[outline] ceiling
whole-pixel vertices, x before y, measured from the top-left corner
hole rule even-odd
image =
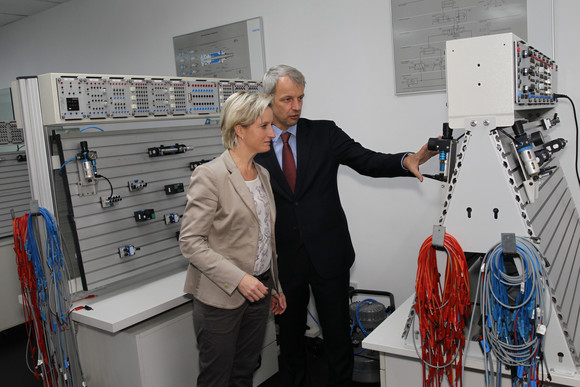
[[[6,25],[22,19],[29,16],[42,12],[48,9],[59,5],[70,0],[0,0],[0,28]]]

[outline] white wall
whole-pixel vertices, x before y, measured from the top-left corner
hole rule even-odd
[[[183,34],[259,16],[263,17],[267,66],[283,63],[295,66],[305,73],[307,83],[304,116],[310,118],[331,118],[362,144],[383,152],[415,151],[431,137],[441,134],[441,122],[446,120],[445,93],[394,96],[394,86],[390,2],[383,0],[299,0],[282,2],[278,0],[212,1],[158,0],[72,0],[53,9],[0,29],[0,88],[7,87],[17,76],[55,72],[174,75],[172,37]],[[369,179],[344,168],[340,172],[339,183],[357,254],[351,277],[361,288],[393,291],[398,305],[413,291],[418,248],[430,233],[440,211],[439,184],[433,181],[418,182],[412,179]],[[580,10],[580,3],[573,0],[557,0],[555,6],[557,25],[557,59],[560,65],[561,92],[580,98],[573,71],[576,60],[580,59],[573,37],[579,33],[574,17]],[[573,154],[571,146],[563,157],[569,179],[573,182]],[[560,108],[568,139],[573,139],[570,118],[564,114],[568,108]],[[432,163],[423,170],[436,172],[436,163]],[[0,250],[0,258],[9,255],[10,251]]]
[[[580,59],[580,53],[577,49],[578,45],[578,36],[580,32],[580,27],[577,17],[580,13],[580,2],[573,0],[555,0],[554,13],[555,59],[559,65],[558,82],[558,92],[569,96],[575,101],[575,105],[580,109],[580,79],[577,73],[577,65]],[[580,185],[574,169],[577,143],[577,136],[571,104],[566,99],[561,99],[557,110],[561,119],[562,123],[558,130],[557,135],[568,140],[567,148],[562,153],[560,160],[569,185],[573,193],[577,209],[580,210]]]

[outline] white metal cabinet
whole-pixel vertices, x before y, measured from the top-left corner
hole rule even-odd
[[[99,387],[119,386],[136,387],[177,387],[194,385],[199,370],[197,345],[193,328],[192,303],[188,303],[118,332],[112,333],[83,324],[78,325],[78,342],[83,368],[88,385]],[[272,317],[268,323],[262,355],[262,362],[254,377],[254,387],[260,384],[278,371],[274,321]]]

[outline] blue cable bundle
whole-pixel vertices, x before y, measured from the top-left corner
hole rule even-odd
[[[38,214],[26,215],[26,230],[21,237],[15,234],[15,240],[25,236],[24,249],[32,269],[27,276],[25,270],[19,270],[26,278],[21,278],[21,284],[32,283],[36,285],[34,290],[36,302],[31,305],[35,310],[31,315],[37,340],[43,341],[37,345],[44,350],[39,358],[37,367],[41,367],[41,375],[46,386],[75,386],[75,380],[79,380],[81,385],[85,385],[83,373],[80,364],[75,336],[69,320],[72,309],[72,302],[69,286],[70,278],[61,246],[60,234],[54,219],[48,210],[40,207]],[[44,221],[45,228],[42,233],[38,231],[41,217]],[[44,250],[40,248],[40,241],[46,238],[46,246]]]
[[[551,298],[547,273],[544,266],[542,254],[532,242],[522,237],[516,237],[517,254],[513,258],[514,268],[511,272],[506,269],[506,258],[501,243],[494,246],[487,254],[482,266],[482,277],[478,285],[479,289],[483,331],[481,344],[484,351],[484,360],[486,371],[486,385],[491,386],[496,384],[494,380],[497,374],[497,385],[501,387],[501,365],[512,368],[512,386],[520,386],[537,387],[540,382],[538,368],[543,358],[544,336],[551,314],[550,303]],[[497,360],[497,373],[495,376],[491,353]]]

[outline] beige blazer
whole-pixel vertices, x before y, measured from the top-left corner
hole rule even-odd
[[[187,195],[188,200],[183,216],[179,241],[182,254],[189,262],[184,291],[191,294],[203,303],[216,307],[227,309],[233,309],[241,306],[246,299],[237,289],[237,285],[246,273],[252,275],[258,248],[259,224],[253,198],[241,174],[227,149],[215,160],[197,167],[191,177]],[[260,180],[269,198],[271,216],[272,248],[273,255],[270,268],[274,285],[270,292],[277,293],[282,292],[278,278],[274,228],[275,224],[275,204],[267,170],[255,163]]]

